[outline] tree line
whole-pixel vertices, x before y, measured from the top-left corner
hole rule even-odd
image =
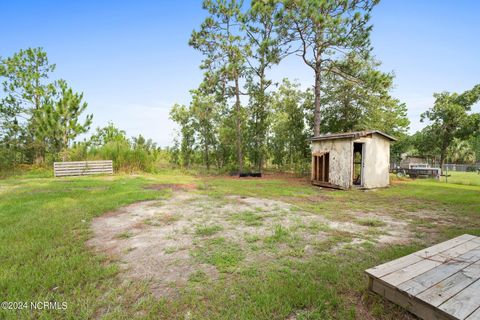
[[[421,115],[421,121],[427,123],[424,129],[410,136],[407,132],[409,125],[406,105],[390,95],[394,82],[394,74],[379,71],[380,62],[372,55],[370,13],[378,1],[344,0],[255,0],[247,4],[237,0],[205,0],[203,6],[208,18],[191,34],[190,45],[204,55],[200,67],[204,72],[203,81],[191,92],[192,98],[189,106],[175,105],[170,116],[180,127],[173,151],[173,161],[184,166],[199,165],[232,171],[255,170],[261,171],[266,164],[287,170],[308,171],[310,152],[307,137],[324,133],[377,129],[397,137],[400,141],[392,146],[392,159],[397,160],[404,154],[428,157],[438,163],[452,162],[473,163],[480,158],[480,115],[471,111],[473,106],[480,100],[479,84],[463,93],[434,93],[435,104]],[[287,79],[275,84],[269,77],[270,72],[284,59],[292,54],[312,70],[311,88],[301,90],[299,84]]]
[[[394,75],[379,70],[380,62],[373,57],[370,36],[372,27],[369,23],[371,11],[378,2],[373,0],[328,0],[324,1],[306,0],[254,0],[247,4],[237,0],[205,0],[202,5],[208,16],[199,27],[192,32],[189,44],[204,56],[200,68],[204,73],[203,81],[191,93],[191,102],[188,106],[176,104],[172,109],[171,118],[180,126],[173,150],[173,161],[185,166],[202,164],[208,168],[213,165],[218,169],[233,171],[256,170],[261,171],[268,164],[282,169],[306,171],[310,161],[308,137],[328,132],[339,132],[368,129],[378,129],[400,137],[405,136],[409,125],[406,106],[389,94],[393,87]],[[312,86],[304,91],[297,82],[286,79],[276,84],[268,75],[287,56],[295,56],[312,71]]]
[[[406,139],[402,143],[404,149],[412,154],[416,154],[436,159],[441,166],[447,161],[450,163],[461,163],[472,164],[480,159],[480,113],[472,112],[472,106],[480,101],[480,83],[471,89],[459,94],[459,93],[442,92],[434,94],[435,101],[433,106],[421,115],[421,122],[428,122],[427,126]]]
[[[189,105],[174,104],[169,115],[178,125],[177,135],[172,147],[162,150],[151,140],[141,136],[128,138],[125,132],[111,123],[94,131],[89,138],[80,141],[78,137],[91,129],[93,114],[86,114],[87,105],[82,93],[77,92],[63,79],[54,80],[55,65],[49,62],[46,52],[41,48],[29,48],[0,59],[0,171],[10,170],[19,164],[47,164],[59,160],[113,159],[116,170],[138,170],[155,171],[160,165],[168,162],[184,167],[203,167],[223,172],[261,171],[266,168],[308,173],[310,161],[310,136],[326,133],[375,129],[383,131],[400,139],[392,148],[392,159],[398,159],[404,153],[435,158],[438,162],[473,163],[480,158],[480,114],[471,111],[480,98],[480,84],[462,93],[434,93],[435,103],[421,117],[427,126],[420,131],[408,136],[409,123],[406,105],[391,95],[394,84],[394,73],[380,71],[381,63],[372,55],[370,14],[378,0],[253,0],[247,3],[237,0],[205,0],[202,5],[208,16],[191,35],[189,45],[202,55],[203,80],[190,93],[191,97]],[[278,82],[271,80],[272,71],[287,57],[301,61],[311,70],[312,81],[306,89],[294,80],[284,79]]]
[[[70,88],[65,80],[51,81],[49,78],[56,66],[49,62],[46,52],[39,48],[28,48],[1,60],[0,67],[0,75],[3,94],[0,103],[0,136],[2,143],[2,157],[14,163],[31,163],[42,164],[48,154],[60,154],[66,150],[72,141],[80,134],[89,130],[93,116],[88,114],[82,122],[78,119],[85,110],[87,105],[83,100],[83,94],[77,93]]]
[[[127,138],[126,133],[111,123],[102,128],[97,128],[88,139],[78,142],[78,136],[89,131],[92,123],[93,114],[84,114],[88,105],[84,100],[83,94],[76,92],[62,79],[52,80],[56,65],[49,62],[46,52],[41,48],[29,48],[15,53],[10,57],[0,58],[0,78],[1,82],[0,103],[0,174],[4,174],[15,170],[18,165],[33,164],[40,166],[50,164],[54,161],[106,159],[112,159],[116,170],[132,171],[139,170],[153,171],[160,161],[169,161],[166,152],[162,150],[150,139],[146,139],[142,136]]]

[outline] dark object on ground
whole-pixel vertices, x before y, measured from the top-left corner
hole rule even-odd
[[[253,172],[255,173],[249,172],[245,172],[243,173],[239,173],[239,176],[240,178],[245,177],[256,177],[260,178],[262,177],[262,173],[260,172]]]

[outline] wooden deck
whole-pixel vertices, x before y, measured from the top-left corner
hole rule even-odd
[[[480,237],[465,234],[455,238],[403,257],[366,270],[369,280],[370,290],[405,308],[422,319],[453,319],[480,320]]]

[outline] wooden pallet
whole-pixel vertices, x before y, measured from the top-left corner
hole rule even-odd
[[[365,271],[369,278],[369,287],[372,291],[405,308],[422,319],[455,319],[480,320],[480,237],[466,234],[403,257],[372,268]]]

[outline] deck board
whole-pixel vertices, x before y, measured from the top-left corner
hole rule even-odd
[[[476,281],[448,300],[441,305],[440,304],[440,309],[460,319],[464,319],[477,309],[480,305],[480,279]]]
[[[436,254],[394,272],[382,277],[383,280],[391,284],[396,286],[406,281],[446,263],[446,262],[456,258],[474,249],[480,248],[480,244],[473,239],[464,243],[462,243]]]
[[[422,260],[457,245],[471,240],[477,237],[470,235],[463,235],[433,246],[403,257],[383,264],[372,268],[365,271],[375,277],[382,277],[390,273],[403,268],[409,265]]]
[[[471,314],[471,315],[466,318],[466,320],[480,320],[480,308],[477,308],[477,310]]]
[[[403,307],[423,319],[480,319],[480,238],[472,235],[463,235],[403,257],[366,270],[366,274],[370,277],[370,290]]]
[[[434,306],[438,306],[445,301],[456,295],[473,282],[480,277],[480,263],[475,263],[468,267],[443,280],[434,286],[428,289],[417,296],[421,299],[427,301]]]

